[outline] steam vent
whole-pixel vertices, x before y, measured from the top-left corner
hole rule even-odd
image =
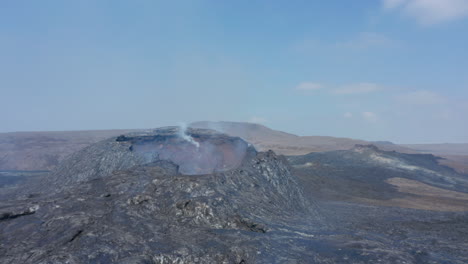
[[[127,169],[136,166],[167,161],[173,164],[177,174],[190,175],[201,175],[227,171],[239,167],[246,156],[248,152],[255,154],[255,149],[239,137],[231,137],[211,130],[175,127],[166,127],[144,132],[134,133],[123,135],[99,142],[76,153],[60,165],[54,173],[55,180],[64,186],[74,183],[96,178],[104,177],[114,171]],[[64,175],[74,175],[68,178]]]
[[[143,157],[144,163],[150,163],[159,160],[165,160],[170,161],[179,166],[179,173],[187,175],[206,174],[234,169],[239,166],[246,154],[248,144],[240,138],[234,138],[212,132],[208,130],[196,130],[183,131],[179,128],[169,128],[158,133],[146,135],[122,136],[118,137],[116,141],[124,145],[129,145],[129,149],[139,156]]]
[[[30,190],[25,189],[27,196],[4,204],[0,209],[0,226],[2,242],[0,246],[0,263],[133,263],[205,263],[209,264],[226,263],[292,263],[290,259],[312,259],[318,256],[312,249],[317,242],[308,240],[315,237],[312,233],[323,225],[315,205],[306,199],[299,184],[291,174],[287,161],[273,152],[258,152],[242,139],[225,135],[209,130],[169,127],[141,133],[134,133],[108,139],[85,148],[69,157],[40,185],[32,185]]]

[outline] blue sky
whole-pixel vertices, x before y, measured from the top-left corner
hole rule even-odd
[[[117,128],[147,128],[201,120],[217,120],[258,122],[273,128],[302,135],[325,135],[377,140],[389,140],[399,143],[468,142],[468,0],[460,0],[259,1],[45,1],[2,1],[0,7],[0,132],[20,131],[106,129]]]

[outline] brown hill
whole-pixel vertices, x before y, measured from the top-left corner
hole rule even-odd
[[[336,150],[343,150],[350,149],[357,144],[367,144],[372,143],[385,150],[393,150],[406,153],[416,153],[411,149],[387,142],[372,142],[356,139],[325,136],[300,136],[271,129],[265,126],[257,124],[242,122],[215,122],[203,121],[190,124],[191,127],[198,128],[204,128],[213,129],[227,134],[233,136],[237,136],[242,138],[253,144],[256,148],[262,151],[271,149],[277,153],[285,155],[301,155],[313,152],[318,152]]]
[[[383,150],[407,153],[416,153],[425,152],[443,156],[447,160],[441,160],[442,164],[450,166],[462,172],[468,172],[468,155],[459,155],[463,147],[458,146],[452,154],[445,144],[440,148],[417,145],[397,145],[390,142],[370,142],[357,139],[322,136],[300,136],[271,129],[262,125],[243,122],[212,122],[205,121],[189,124],[195,128],[206,128],[216,130],[232,136],[237,136],[242,138],[254,145],[260,151],[272,150],[282,155],[301,155],[313,152],[350,149],[357,144],[367,144],[371,143]],[[91,144],[107,138],[135,131],[143,131],[141,130],[101,130],[79,131],[33,132],[0,133],[0,170],[52,170],[65,157]],[[443,148],[444,152],[439,151]]]
[[[445,143],[441,144],[408,144],[402,145],[415,150],[422,153],[429,153],[445,158],[439,162],[442,164],[451,167],[462,173],[468,174],[468,143]]]
[[[415,150],[419,152],[421,152],[432,153],[436,155],[468,155],[468,143],[445,143],[441,144],[407,144],[401,145]]]

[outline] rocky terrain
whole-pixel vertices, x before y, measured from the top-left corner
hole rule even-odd
[[[346,138],[341,138],[322,136],[299,136],[270,129],[262,125],[238,122],[212,122],[204,121],[190,124],[191,127],[213,129],[226,134],[243,138],[252,143],[258,150],[274,150],[276,153],[286,155],[302,155],[314,152],[320,152],[338,150],[348,150],[352,148],[357,144],[372,144],[383,150],[412,154],[422,153],[433,154],[443,158],[438,160],[438,163],[452,168],[461,173],[468,174],[468,148],[467,144],[405,144],[401,145],[386,141],[368,142],[368,141]]]
[[[401,145],[386,141],[369,142],[363,140],[322,136],[299,136],[271,129],[262,125],[238,122],[212,122],[204,121],[190,124],[191,127],[213,129],[232,136],[238,136],[250,142],[259,150],[274,150],[276,153],[286,155],[302,155],[314,152],[320,152],[338,150],[348,150],[352,148],[357,144],[372,144],[383,150],[413,154],[422,153],[433,154],[444,158],[438,160],[439,163],[453,168],[462,173],[468,173],[468,148],[467,144],[425,144]]]
[[[40,189],[30,188],[38,193],[23,193],[8,201],[2,201],[0,218],[1,232],[1,263],[231,263],[251,263],[259,261],[265,263],[296,258],[302,254],[288,240],[276,239],[266,233],[275,232],[278,237],[302,237],[301,233],[293,228],[306,218],[313,227],[308,233],[322,225],[313,205],[303,198],[302,191],[290,174],[286,161],[272,152],[258,153],[243,140],[207,131],[190,131],[189,135],[198,146],[180,136],[177,129],[169,128],[143,134],[139,133],[110,139],[84,149],[66,160],[53,176],[46,178]],[[191,161],[203,162],[202,157],[187,157],[183,155],[191,148],[199,149],[201,155],[221,154],[223,161],[211,163],[210,174],[204,170],[196,174],[185,166],[199,166]],[[167,143],[155,153],[152,147]],[[141,150],[142,145],[150,148]],[[131,162],[121,163],[128,158]],[[66,167],[68,171],[62,174]]]
[[[373,144],[384,150],[393,150],[404,153],[428,153],[443,157],[439,163],[452,167],[462,173],[468,173],[468,157],[466,144],[403,145],[399,145],[384,141],[372,142],[356,139],[321,136],[300,136],[271,129],[262,125],[242,122],[213,122],[203,121],[190,124],[193,128],[211,129],[235,137],[240,137],[252,144],[260,151],[274,150],[276,154],[289,155],[303,155],[312,152],[319,152],[337,150],[347,150],[358,144]],[[26,170],[30,171],[47,170],[53,170],[60,162],[73,153],[99,141],[126,133],[148,130],[141,129],[139,130],[105,130],[85,131],[29,132],[0,133],[0,170]]]
[[[403,146],[413,149],[421,153],[429,153],[445,158],[439,161],[442,164],[451,167],[462,173],[468,174],[468,144],[452,144],[446,143],[444,144],[407,144]]]
[[[364,144],[368,143],[367,141],[347,138],[340,138],[324,136],[300,136],[270,129],[262,125],[238,122],[210,122],[205,121],[201,122],[195,122],[190,124],[191,127],[197,128],[212,129],[233,136],[240,137],[253,144],[258,149],[263,151],[272,150],[279,154],[288,155],[300,155],[312,152],[317,152],[342,149],[347,149],[351,148],[356,144]]]
[[[371,263],[466,263],[468,259],[468,215],[466,205],[466,177],[447,167],[440,166],[433,155],[414,155],[383,151],[374,146],[361,145],[349,150],[285,157],[276,155],[273,151],[261,152],[242,139],[202,129],[182,129],[171,127],[151,131],[128,133],[101,141],[71,155],[49,175],[38,174],[31,180],[1,188],[0,217],[0,263]],[[425,208],[419,200],[429,197],[445,200],[436,207]]]
[[[0,170],[27,170],[31,171],[44,170],[51,170],[55,168],[59,162],[69,155],[81,149],[99,141],[113,136],[117,136],[121,134],[130,132],[133,130],[97,130],[93,131],[67,131],[45,132],[22,132],[0,133]]]
[[[372,145],[357,145],[353,149],[309,154],[301,156],[292,156],[288,158],[294,169],[294,174],[298,176],[308,193],[319,199],[343,201],[350,201],[368,204],[393,206],[444,211],[468,211],[468,176],[458,173],[450,167],[441,166],[438,162],[439,158],[430,154],[408,154],[389,151],[383,151]]]

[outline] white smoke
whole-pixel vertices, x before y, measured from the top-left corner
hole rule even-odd
[[[199,142],[195,141],[191,136],[187,134],[187,125],[184,123],[180,123],[179,126],[179,130],[178,132],[180,137],[185,140],[196,146],[198,149],[200,145]]]

